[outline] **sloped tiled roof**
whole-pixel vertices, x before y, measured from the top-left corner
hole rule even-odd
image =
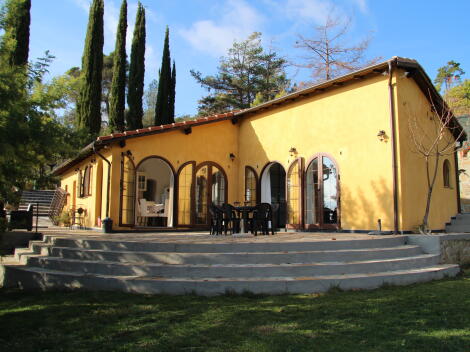
[[[323,82],[301,90],[247,109],[235,111],[199,118],[195,120],[179,122],[159,126],[155,126],[98,137],[96,141],[81,150],[79,154],[76,158],[69,160],[54,169],[53,174],[59,175],[92,154],[94,148],[99,149],[106,145],[120,140],[173,131],[176,130],[185,130],[193,127],[225,120],[235,120],[258,113],[265,110],[270,109],[318,94],[322,94],[327,90],[338,88],[349,82],[363,79],[370,75],[387,74],[390,65],[406,70],[415,81],[422,91],[424,95],[439,107],[447,108],[446,104],[435,88],[431,80],[416,60],[400,57],[393,57],[392,59],[361,69],[328,81]],[[454,136],[460,140],[465,140],[467,137],[466,132],[460,133],[463,129],[455,117],[452,121]]]
[[[178,122],[157,126],[152,126],[140,129],[127,131],[120,133],[114,133],[109,135],[97,137],[98,144],[105,142],[113,141],[117,139],[121,139],[131,137],[139,137],[145,135],[151,134],[155,134],[161,132],[165,132],[173,130],[177,130],[205,124],[229,119],[234,117],[235,113],[241,111],[239,110],[225,113],[208,116],[200,118],[193,120]]]

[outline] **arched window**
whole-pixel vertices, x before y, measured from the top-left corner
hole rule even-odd
[[[91,194],[91,182],[92,166],[88,166],[86,167],[85,168],[84,173],[82,181],[83,182],[82,187],[82,192],[81,196],[84,197],[90,196]]]
[[[83,181],[82,170],[78,170],[77,179],[77,193],[79,198],[83,197]]]
[[[251,167],[246,165],[245,170],[245,204],[251,206],[255,206],[257,202],[257,176],[255,170]]]
[[[450,180],[450,163],[448,159],[445,159],[443,165],[443,179],[444,187],[449,188],[451,187]]]
[[[214,166],[213,165],[212,176],[212,202],[216,205],[220,206],[225,203],[225,193],[226,181],[223,173]]]

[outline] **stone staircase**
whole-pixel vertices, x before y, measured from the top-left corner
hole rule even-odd
[[[306,242],[249,242],[195,243],[126,241],[59,237],[54,235],[46,235],[43,241],[32,241],[28,249],[20,249],[15,252],[16,263],[4,264],[2,277],[3,287],[18,287],[28,289],[68,289],[111,290],[140,293],[165,294],[187,294],[212,295],[249,292],[259,294],[311,293],[324,292],[331,288],[350,289],[373,289],[385,284],[402,285],[433,280],[456,275],[459,271],[458,265],[439,265],[439,254],[425,254],[419,246],[405,244],[405,236],[376,236],[363,240],[326,240]]]
[[[30,203],[34,204],[34,215],[36,215],[36,205],[38,205],[39,212],[39,216],[48,216],[52,200],[54,196],[55,190],[32,190],[30,191],[23,191],[20,201],[19,208],[18,210],[27,210],[28,206]]]
[[[461,233],[470,232],[470,213],[460,213],[451,219],[451,223],[447,224],[446,225],[446,232],[449,233]]]

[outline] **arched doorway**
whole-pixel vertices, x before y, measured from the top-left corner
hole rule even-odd
[[[265,167],[262,173],[261,180],[261,203],[270,203],[276,211],[274,214],[274,226],[278,228],[284,228],[286,224],[286,173],[282,165],[277,162],[272,162]]]
[[[208,205],[212,203],[219,206],[226,202],[227,198],[227,178],[223,169],[214,163],[206,162],[201,164],[196,168],[195,177],[195,194],[194,221],[196,225],[207,225],[209,222]]]
[[[136,168],[136,224],[140,226],[163,227],[173,227],[174,191],[174,171],[170,164],[163,158],[156,156],[151,156],[142,160]]]
[[[323,154],[319,154],[313,158],[306,169],[304,182],[305,186],[304,193],[304,220],[306,229],[335,229],[339,228],[339,210],[340,206],[339,199],[339,182],[338,168],[336,162],[329,156]]]

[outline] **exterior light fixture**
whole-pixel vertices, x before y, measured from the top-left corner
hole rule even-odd
[[[234,161],[236,156],[235,155],[234,153],[230,153],[229,156],[230,160],[233,162]]]
[[[380,141],[384,141],[386,138],[386,132],[384,130],[380,130],[377,135],[377,136]]]
[[[291,147],[289,151],[290,155],[293,156],[297,154],[298,153],[295,147]]]

